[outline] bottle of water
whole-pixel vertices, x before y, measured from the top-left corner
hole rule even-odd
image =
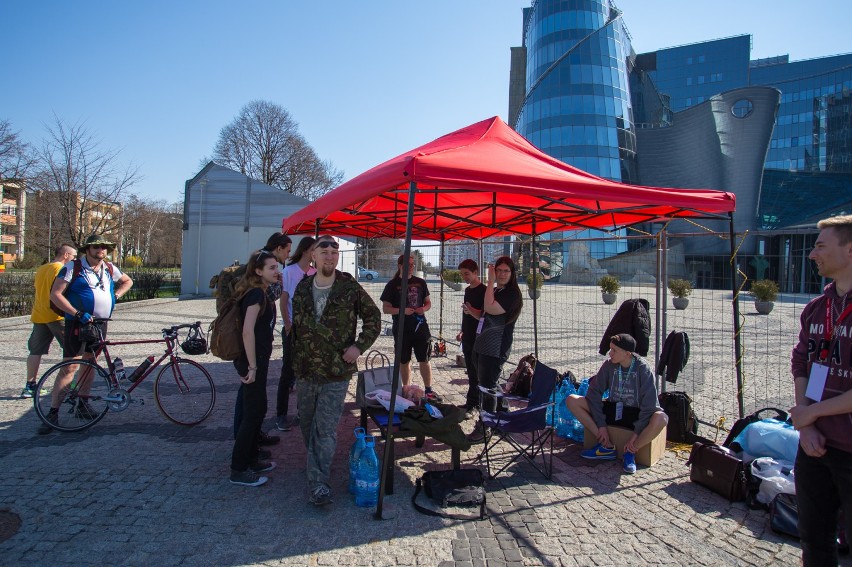
[[[142,376],[147,369],[153,364],[155,358],[153,355],[146,358],[133,372],[128,378],[129,381],[134,382],[138,381]]]
[[[113,366],[116,379],[120,381],[125,378],[125,371],[123,362],[121,358],[116,357],[113,361]]]
[[[356,492],[356,472],[361,452],[365,446],[365,438],[366,432],[364,428],[359,427],[354,429],[355,441],[351,447],[349,455],[349,492],[354,495]]]
[[[365,436],[365,446],[360,455],[356,473],[356,485],[355,502],[358,507],[369,507],[376,506],[378,501],[379,479],[379,463],[374,450],[374,438],[371,436]]]

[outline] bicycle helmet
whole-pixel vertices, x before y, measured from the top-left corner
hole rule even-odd
[[[208,353],[208,344],[201,331],[198,327],[191,328],[185,341],[181,343],[181,347],[184,353],[191,355],[202,355]]]
[[[88,343],[98,343],[101,339],[99,332],[99,327],[94,323],[90,322],[85,324],[80,325],[78,337],[81,342]]]

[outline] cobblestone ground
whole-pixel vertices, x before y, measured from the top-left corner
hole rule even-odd
[[[123,413],[110,413],[89,431],[77,434],[35,435],[39,422],[29,401],[18,398],[23,383],[29,322],[26,317],[2,321],[1,341],[7,356],[0,382],[2,430],[0,444],[0,508],[21,516],[21,529],[0,544],[0,563],[7,565],[373,565],[796,565],[800,554],[796,542],[771,533],[766,514],[726,500],[689,482],[685,448],[669,447],[661,462],[632,476],[623,475],[617,462],[582,462],[578,446],[558,439],[553,479],[549,482],[528,466],[517,465],[487,484],[489,517],[481,521],[448,520],[420,515],[410,505],[415,481],[425,469],[449,467],[450,451],[430,441],[420,450],[409,440],[398,440],[395,493],[385,499],[385,520],[375,520],[374,510],[358,508],[346,491],[346,458],[358,416],[354,403],[354,380],[339,431],[339,444],[334,464],[334,504],[319,510],[308,503],[304,479],[305,451],[298,431],[280,432],[282,442],[271,448],[278,466],[267,485],[257,488],[239,488],[227,483],[237,378],[232,366],[208,356],[193,357],[209,369],[216,382],[218,396],[213,415],[198,427],[185,428],[169,423],[157,410],[149,383],[136,390],[145,405],[133,404]],[[151,338],[164,326],[213,318],[213,300],[157,300],[119,308],[110,327],[112,339]],[[449,357],[434,360],[436,386],[451,402],[463,403],[464,374]],[[144,345],[115,348],[130,368],[155,351]],[[475,466],[476,450],[462,454],[463,466]],[[60,359],[57,351],[44,360],[42,370]],[[390,337],[382,337],[376,346],[390,349]],[[277,379],[270,379],[270,400],[274,400]],[[280,361],[275,361],[269,375],[277,377]]]

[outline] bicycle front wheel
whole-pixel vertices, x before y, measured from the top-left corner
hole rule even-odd
[[[178,358],[166,364],[160,371],[156,379],[154,387],[155,398],[159,408],[165,417],[174,422],[181,425],[195,425],[207,418],[212,412],[216,396],[214,383],[211,377],[204,367],[193,361]]]
[[[58,363],[46,371],[37,384],[33,399],[36,413],[42,421],[57,430],[65,432],[80,431],[92,426],[103,418],[109,408],[108,395],[112,388],[108,372],[93,362],[86,360],[70,360]],[[58,412],[54,417],[49,417],[49,410],[56,405]]]

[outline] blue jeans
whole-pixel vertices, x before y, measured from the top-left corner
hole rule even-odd
[[[799,446],[795,466],[795,480],[798,509],[798,528],[800,536],[803,563],[805,567],[838,564],[837,539],[838,512],[841,507],[847,511],[852,511],[852,454],[829,446],[824,457],[809,457]],[[847,534],[852,534],[852,513],[845,513],[845,528]]]
[[[337,436],[337,429],[343,410],[345,397],[349,386],[348,380],[328,383],[316,383],[301,379],[297,383],[297,404],[300,421],[300,427],[307,452],[307,462],[306,471],[309,488],[313,489],[323,485],[330,488],[330,468],[336,448]]]

